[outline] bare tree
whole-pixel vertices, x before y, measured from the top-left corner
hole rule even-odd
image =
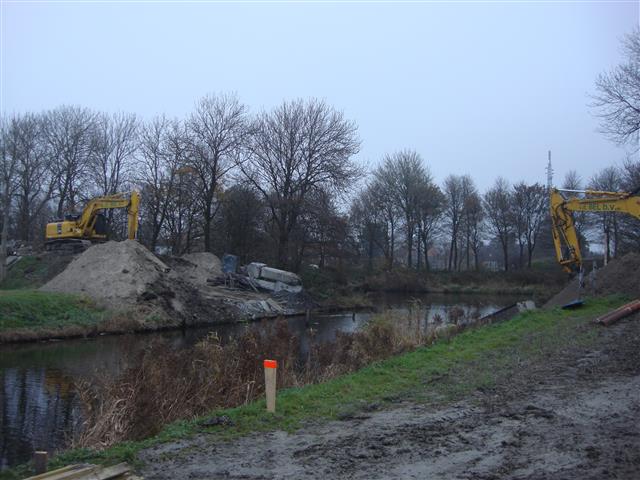
[[[620,243],[617,248],[619,254],[623,254],[632,251],[640,251],[640,220],[630,215],[621,215],[619,219],[619,239]],[[640,160],[634,160],[629,157],[624,162],[620,170],[621,180],[621,188],[625,191],[638,195],[640,191]]]
[[[512,201],[509,184],[506,180],[500,177],[496,181],[493,187],[486,192],[484,196],[484,209],[486,213],[488,227],[492,234],[499,240],[503,253],[504,270],[508,272],[509,266],[509,244],[512,238],[513,232],[512,205]]]
[[[45,117],[43,130],[52,164],[52,168],[55,184],[55,194],[58,200],[56,212],[57,218],[62,218],[65,212],[65,207],[71,210],[75,209],[80,196],[83,181],[87,173],[93,146],[92,141],[96,123],[96,115],[87,109],[78,107],[64,106],[48,112]]]
[[[137,178],[143,189],[143,200],[142,211],[145,221],[142,225],[141,231],[151,249],[155,249],[166,219],[171,201],[176,192],[174,188],[178,171],[185,161],[184,151],[188,150],[179,122],[172,123],[163,116],[155,118],[141,127],[139,138],[138,158],[139,170]]]
[[[1,116],[0,121],[0,205],[2,209],[2,228],[0,232],[0,282],[6,278],[6,257],[8,245],[8,237],[10,217],[13,196],[16,188],[16,175],[18,166],[19,146],[18,119],[14,118],[9,120]]]
[[[424,193],[423,186],[432,184],[432,180],[429,172],[423,165],[420,155],[416,151],[405,150],[384,157],[383,164],[373,172],[377,181],[391,197],[398,209],[404,217],[405,235],[407,250],[407,265],[410,269],[413,265],[412,256],[416,226],[418,221],[417,210],[420,195]]]
[[[101,114],[96,117],[96,121],[93,138],[93,144],[90,169],[92,178],[98,190],[98,195],[111,195],[119,192],[131,173],[131,164],[138,145],[138,123],[135,114],[118,113],[113,115]]]
[[[573,212],[574,225],[581,245],[586,249],[588,242],[585,234],[588,224],[587,214],[584,212]],[[580,191],[584,188],[583,179],[576,170],[569,170],[566,174],[563,181],[562,186],[563,189]],[[578,195],[574,193],[573,195]]]
[[[435,240],[436,234],[440,224],[444,210],[445,204],[445,198],[439,187],[432,182],[421,184],[416,208],[418,229],[418,242],[422,244],[422,249],[424,256],[424,262],[426,270],[430,270],[429,251]],[[420,249],[418,249],[418,269],[421,268],[420,261]]]
[[[480,266],[479,262],[480,256],[480,251],[484,238],[484,211],[482,199],[479,193],[475,192],[466,198],[464,211],[465,213],[465,228],[468,228],[469,234],[468,244],[473,254],[474,262],[474,269],[479,272]]]
[[[599,75],[596,81],[596,88],[597,92],[593,97],[592,106],[596,111],[601,120],[602,132],[612,140],[620,144],[630,142],[637,146],[638,142],[638,133],[640,129],[640,29],[636,28],[633,32],[625,37],[623,43],[623,52],[626,60],[609,72]]]
[[[513,210],[515,233],[519,248],[519,265],[521,269],[524,264],[524,252],[526,247],[527,255],[527,267],[531,268],[532,257],[543,222],[548,214],[547,209],[547,195],[545,187],[539,184],[527,185],[523,181],[513,186]]]
[[[456,175],[449,175],[445,180],[443,189],[446,199],[446,204],[444,216],[448,226],[450,239],[449,245],[448,264],[448,270],[455,269],[458,263],[459,235],[460,228],[464,206],[464,200],[463,177]]]
[[[374,183],[370,184],[355,197],[351,205],[350,222],[357,231],[360,243],[366,250],[367,266],[370,271],[373,267],[373,263],[376,251],[382,251],[388,263],[390,255],[390,241],[388,231],[388,223],[384,213],[384,209],[380,209]]]
[[[477,227],[476,223],[482,215],[478,210],[482,208],[478,191],[473,180],[470,175],[464,175],[461,179],[462,201],[462,209],[460,223],[460,229],[463,234],[464,248],[466,264],[466,269],[470,271],[471,265],[471,252],[473,251],[472,242],[473,232]],[[463,259],[461,257],[457,264],[459,269]]]
[[[596,224],[601,229],[605,250],[605,261],[608,262],[613,257],[617,256],[617,251],[620,240],[619,220],[616,212],[599,212],[590,218],[597,218]],[[594,190],[616,192],[620,190],[622,181],[620,173],[616,167],[607,167],[593,176],[590,182],[589,187]]]
[[[219,207],[217,198],[225,176],[238,162],[246,134],[246,109],[239,101],[235,95],[212,95],[204,97],[197,102],[195,110],[189,118],[188,127],[191,142],[190,163],[197,179],[198,197],[203,224],[204,246],[205,251],[211,251],[211,225]]]
[[[387,268],[392,269],[395,262],[396,240],[396,233],[400,222],[401,214],[392,195],[388,190],[388,185],[379,181],[375,180],[370,187],[372,203],[372,207],[376,209],[381,215],[383,219],[385,227],[385,233],[384,237],[385,241],[384,251],[387,262]]]
[[[34,225],[52,196],[54,188],[54,178],[51,172],[52,165],[46,151],[42,136],[42,118],[33,114],[26,114],[13,119],[14,140],[16,144],[17,161],[16,174],[17,220],[16,227],[18,238],[25,241],[30,241],[34,235],[34,229],[40,225]],[[42,233],[38,231],[36,237]]]
[[[222,200],[220,215],[216,221],[216,229],[218,242],[222,251],[233,252],[238,255],[243,262],[256,261],[265,254],[265,235],[263,230],[265,210],[260,198],[253,188],[243,183],[238,183],[225,190]]]
[[[285,102],[269,113],[264,112],[258,116],[253,125],[248,159],[240,167],[248,180],[262,196],[276,227],[277,260],[280,267],[287,267],[289,259],[289,236],[296,226],[307,198],[314,190],[321,188],[332,193],[342,192],[353,184],[361,172],[351,158],[359,149],[355,123],[345,120],[342,113],[317,100]]]

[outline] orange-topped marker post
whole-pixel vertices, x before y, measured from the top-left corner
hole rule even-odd
[[[275,413],[276,403],[276,384],[277,360],[264,360],[265,380],[266,403],[268,412]]]

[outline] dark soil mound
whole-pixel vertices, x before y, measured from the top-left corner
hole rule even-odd
[[[593,296],[598,297],[619,294],[635,299],[640,297],[640,254],[633,252],[612,261],[606,266],[594,272],[590,272],[584,276],[584,286],[582,292],[579,291],[578,278],[574,278],[567,286],[546,303],[544,307],[554,307],[564,305],[585,296]]]
[[[634,252],[626,255],[609,263],[606,267],[597,272],[595,283],[596,283],[595,292],[596,296],[602,296],[614,294],[622,294],[632,298],[640,298],[640,254]]]

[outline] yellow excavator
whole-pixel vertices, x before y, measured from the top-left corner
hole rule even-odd
[[[578,272],[582,269],[582,258],[572,212],[592,212],[596,213],[615,212],[625,213],[640,219],[640,198],[637,194],[638,191],[630,193],[622,192],[612,192],[588,190],[561,190],[552,188],[550,192],[551,227],[557,258],[563,269],[569,273]],[[566,199],[561,192],[573,194],[584,194],[584,198],[573,196]]]
[[[107,222],[103,211],[108,209],[127,208],[128,212],[128,239],[136,239],[138,224],[138,214],[140,199],[138,192],[133,191],[129,193],[123,193],[93,198],[86,205],[81,214],[69,214],[62,220],[47,224],[45,245],[47,250],[83,251],[93,242],[107,241]]]

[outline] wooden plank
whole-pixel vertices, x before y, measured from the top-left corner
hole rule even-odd
[[[130,472],[131,468],[127,463],[121,463],[116,465],[108,467],[105,467],[95,472],[93,476],[92,475],[92,480],[107,480],[119,477],[124,474]]]
[[[75,464],[63,468],[48,472],[26,479],[27,480],[67,480],[78,479],[95,471],[96,467],[95,465],[85,464]]]
[[[78,465],[70,465],[65,467],[41,474],[23,479],[26,480],[38,480],[42,479],[49,478],[51,475],[68,471],[78,467],[76,466]]]
[[[26,479],[25,480],[101,480],[121,479],[142,480],[131,473],[131,468],[126,462],[107,467],[101,467],[90,464],[76,464],[68,466]]]

